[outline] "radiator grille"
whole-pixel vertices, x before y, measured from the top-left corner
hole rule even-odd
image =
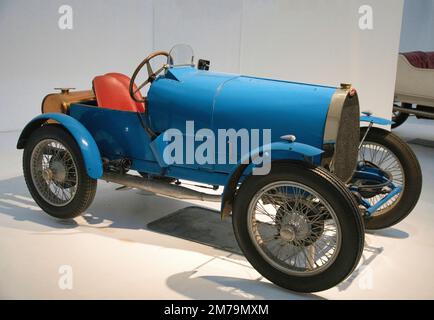
[[[346,182],[352,177],[357,162],[358,152],[358,148],[360,137],[359,120],[360,114],[357,96],[351,97],[347,96],[343,104],[340,118],[336,140],[334,157],[333,158],[333,171],[340,179]]]

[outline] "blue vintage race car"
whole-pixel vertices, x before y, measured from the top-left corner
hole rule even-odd
[[[201,59],[195,67],[191,47],[177,44],[169,53],[163,51],[155,52],[142,61],[130,78],[117,72],[95,77],[91,91],[72,91],[63,88],[61,94],[50,94],[43,101],[41,114],[29,122],[19,137],[17,148],[24,149],[23,160],[24,176],[31,195],[43,210],[54,217],[65,219],[76,217],[86,210],[94,198],[98,179],[177,198],[221,201],[221,216],[231,215],[236,238],[247,259],[262,275],[278,285],[294,291],[307,292],[324,290],[337,284],[348,276],[357,265],[364,247],[364,229],[376,229],[388,227],[400,221],[410,213],[419,198],[422,183],[420,167],[414,154],[405,143],[392,133],[373,127],[374,123],[386,125],[391,121],[374,117],[368,113],[360,115],[357,93],[350,85],[331,87],[214,72],[209,71],[209,62]],[[223,193],[218,195],[189,188],[184,179],[217,189],[223,185]],[[146,71],[146,80],[136,87],[135,80]],[[153,64],[162,57],[164,61],[157,69]],[[149,87],[146,98],[140,91]],[[366,125],[360,130],[360,121]]]

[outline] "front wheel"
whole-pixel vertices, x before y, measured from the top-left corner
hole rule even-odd
[[[246,178],[237,193],[233,209],[233,222],[234,232],[239,245],[247,259],[258,272],[277,285],[290,290],[300,292],[312,292],[325,290],[336,285],[345,279],[355,268],[362,254],[364,243],[364,231],[363,222],[354,199],[345,186],[334,176],[321,168],[299,163],[274,163],[270,174],[262,176],[252,175]]]
[[[93,200],[96,191],[97,181],[88,176],[80,150],[72,136],[59,125],[45,125],[33,132],[24,149],[23,158],[23,168],[25,180],[28,188],[34,200],[46,213],[57,218],[66,219],[73,218],[79,215],[86,210]]]
[[[402,188],[401,192],[390,199],[380,207],[365,221],[366,229],[381,229],[389,227],[396,224],[408,216],[415,206],[420,196],[422,185],[422,175],[420,166],[416,156],[407,143],[391,132],[377,128],[371,128],[368,133],[359,151],[359,157],[358,161],[368,162],[385,171],[391,175],[393,184]],[[383,199],[388,194],[367,194],[364,198],[370,205],[374,205],[379,201]],[[365,135],[367,128],[361,128],[361,138]]]

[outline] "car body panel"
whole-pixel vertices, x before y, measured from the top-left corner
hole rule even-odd
[[[262,166],[267,162],[274,161],[280,159],[288,159],[301,161],[307,158],[313,159],[323,153],[324,151],[320,149],[304,144],[296,142],[280,141],[282,142],[274,142],[269,145],[262,146],[252,151],[249,155],[245,155],[229,174],[224,185],[224,190],[222,195],[221,208],[222,216],[231,211],[231,204],[233,200],[232,198],[235,193],[235,188],[239,181],[244,177],[250,174],[255,166],[254,159],[261,154],[265,154],[264,162],[260,165]],[[271,152],[275,154],[279,153],[280,157],[274,156],[270,157]]]
[[[164,175],[180,179],[191,180],[208,184],[224,185],[227,175],[202,168],[198,169],[196,164],[188,166],[172,165],[168,167],[160,166],[151,148],[151,140],[141,125],[139,116],[145,117],[144,113],[140,115],[134,112],[123,111],[93,107],[81,104],[73,104],[70,108],[70,115],[82,123],[94,138],[102,157],[112,160],[123,158],[129,158],[132,162],[131,169],[141,172],[145,172],[157,175]]]
[[[56,114],[52,118],[67,119],[75,119],[88,133],[92,138],[99,153],[95,158],[109,161],[125,158],[131,160],[131,170],[216,185],[227,185],[230,178],[244,160],[251,158],[256,149],[252,147],[246,154],[239,144],[233,147],[238,157],[235,162],[229,161],[230,151],[226,153],[226,161],[220,162],[220,149],[216,149],[214,162],[202,164],[190,162],[166,164],[163,158],[164,149],[169,142],[162,139],[166,130],[177,129],[182,136],[185,150],[189,139],[201,129],[211,130],[216,136],[220,130],[256,129],[260,131],[259,137],[258,150],[270,143],[270,155],[273,160],[302,160],[307,157],[314,164],[321,165],[325,125],[328,119],[330,105],[339,88],[323,86],[199,70],[191,66],[170,67],[153,82],[148,92],[146,112],[142,113],[110,109],[80,102],[71,104],[68,110],[69,117],[61,114]],[[187,132],[186,123],[189,119],[195,122],[193,132]],[[281,136],[295,135],[296,142],[283,141]],[[264,131],[270,129],[271,141],[265,142]],[[242,169],[242,175],[250,174],[252,167]],[[156,139],[144,128],[148,123]],[[102,174],[100,169],[97,174],[92,173],[93,178]],[[193,140],[196,146],[202,142]]]
[[[384,118],[373,116],[370,114],[366,114],[359,117],[361,122],[365,122],[377,124],[382,125],[389,125],[393,124],[393,121]]]
[[[152,85],[148,94],[148,101],[149,119],[153,130],[160,133],[170,128],[176,128],[186,134],[185,124],[186,120],[194,120],[195,130],[210,128],[217,136],[218,130],[231,128],[237,131],[243,128],[260,130],[271,128],[271,142],[279,141],[281,136],[290,134],[296,136],[297,141],[321,149],[323,145],[324,129],[330,102],[337,88],[291,82],[198,70],[192,67],[182,67],[180,68],[170,68],[165,75],[158,78]],[[214,165],[208,168],[221,172],[232,172],[233,166],[218,163],[219,154],[216,149]],[[315,163],[319,163],[321,158],[316,156]],[[243,156],[239,148],[236,153]]]
[[[211,128],[214,99],[216,94],[225,82],[237,77],[237,75],[209,72],[200,70],[190,67],[176,67],[168,70],[165,76],[161,76],[154,81],[151,86],[148,93],[148,102],[149,120],[153,131],[162,132],[170,128],[176,128],[184,132],[187,115],[191,115],[191,120],[195,120],[195,129],[207,128]]]

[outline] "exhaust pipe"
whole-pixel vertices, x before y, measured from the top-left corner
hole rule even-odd
[[[101,179],[110,182],[126,186],[127,187],[139,189],[170,197],[185,200],[196,200],[216,202],[221,202],[221,195],[217,195],[209,194],[197,191],[184,187],[157,180],[150,180],[137,176],[126,174],[108,173],[104,173]]]

